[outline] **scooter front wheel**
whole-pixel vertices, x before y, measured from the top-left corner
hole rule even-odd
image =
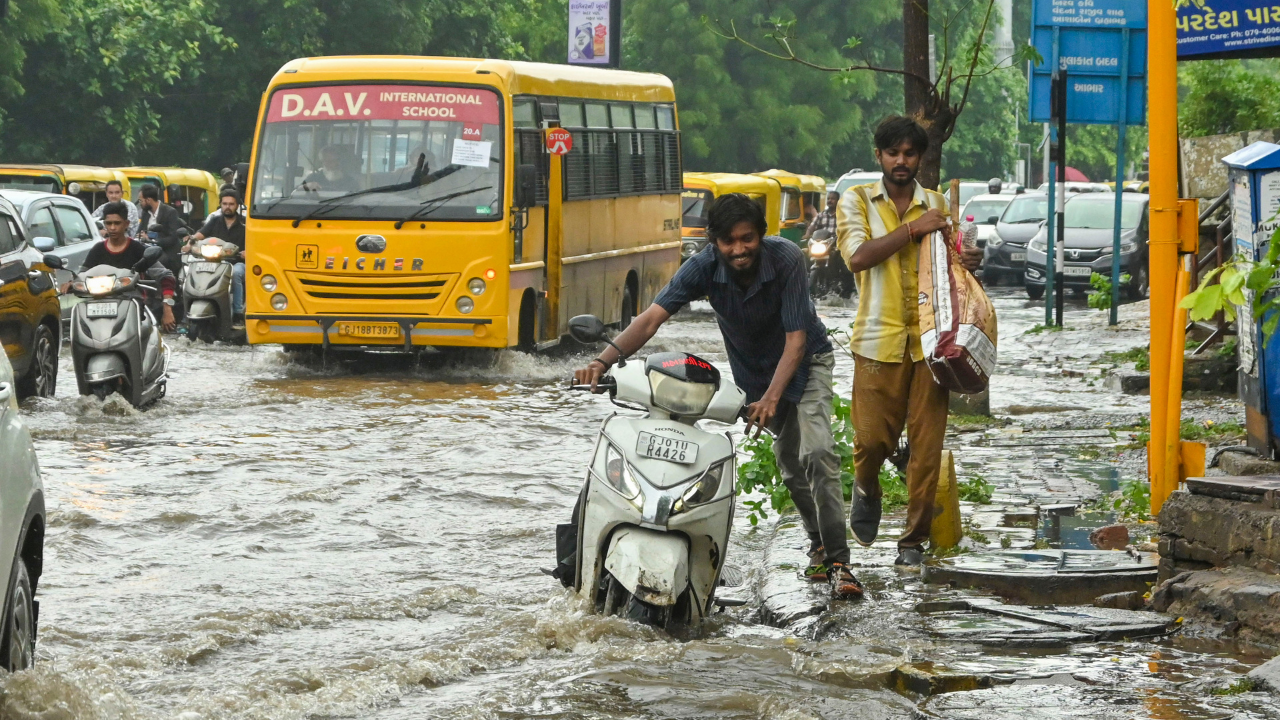
[[[98,384],[91,387],[92,393],[98,400],[105,400],[108,395],[111,394],[111,389],[107,384],[104,383]]]

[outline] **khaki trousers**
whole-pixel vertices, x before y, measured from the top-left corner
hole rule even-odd
[[[929,538],[948,411],[949,393],[937,383],[924,362],[885,363],[855,355],[855,372],[853,382],[852,415],[856,432],[854,443],[855,478],[858,491],[869,498],[880,498],[879,472],[885,460],[895,453],[905,421],[910,452],[906,475],[909,498],[906,528],[898,543],[899,548],[919,547]]]

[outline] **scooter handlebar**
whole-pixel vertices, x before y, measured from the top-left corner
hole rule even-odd
[[[610,376],[601,377],[596,386],[596,392],[601,393],[605,391],[613,392],[617,390],[617,380]],[[592,388],[590,384],[571,384],[568,388],[571,390],[591,392]]]

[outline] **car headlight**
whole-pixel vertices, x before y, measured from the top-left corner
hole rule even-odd
[[[212,244],[207,244],[200,247],[201,255],[206,259],[212,260],[221,258],[223,253],[221,246]]]
[[[1029,250],[1043,253],[1047,252],[1047,241],[1041,237],[1036,237],[1029,242],[1027,246]]]
[[[85,285],[89,293],[93,295],[104,295],[112,291],[115,285],[116,278],[113,276],[94,276],[86,279]]]
[[[811,256],[814,257],[818,257],[825,256],[828,251],[828,246],[826,242],[820,241],[810,241],[808,248]]]
[[[277,279],[272,275],[269,274],[262,276],[260,282],[263,289],[268,292],[273,292],[277,287]]]
[[[1001,246],[1004,242],[1003,240],[997,231],[993,230],[990,235],[987,243],[989,247],[995,248]]]
[[[671,507],[670,514],[674,515],[711,501],[718,493],[724,481],[724,473],[729,470],[731,464],[728,460],[711,467],[676,500]]]
[[[1122,242],[1120,246],[1121,252],[1123,254],[1129,254],[1134,252],[1137,248],[1136,243],[1132,242]]]
[[[611,487],[626,499],[635,500],[642,492],[634,470],[623,458],[621,453],[610,443],[606,448],[606,480]]]

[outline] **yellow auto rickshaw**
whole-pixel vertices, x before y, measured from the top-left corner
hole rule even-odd
[[[778,235],[781,203],[781,192],[779,182],[753,175],[721,173],[685,172],[683,176],[682,211],[682,261],[700,251],[707,243],[706,230],[708,209],[715,198],[728,193],[743,193],[761,205],[765,211],[768,234]]]
[[[68,195],[78,197],[91,212],[107,201],[105,192],[107,181],[120,180],[125,197],[129,197],[131,189],[129,180],[124,174],[112,169],[94,166],[59,164],[0,164],[0,189],[16,189],[37,191]]]
[[[219,184],[215,176],[206,171],[186,168],[142,167],[115,168],[131,180],[135,191],[132,196],[136,204],[143,185],[152,185],[158,187],[164,202],[176,208],[184,220],[192,230],[198,230],[207,215],[217,209],[219,204],[218,192]]]
[[[826,204],[825,199],[828,185],[823,177],[811,175],[802,175],[802,198],[804,205],[802,214],[806,219],[806,224],[812,221],[812,216],[824,210]]]
[[[755,175],[773,180],[779,184],[782,197],[779,219],[780,228],[779,232],[781,236],[800,244],[807,224],[804,212],[804,201],[805,183],[802,176],[784,170],[773,169],[756,173]]]

